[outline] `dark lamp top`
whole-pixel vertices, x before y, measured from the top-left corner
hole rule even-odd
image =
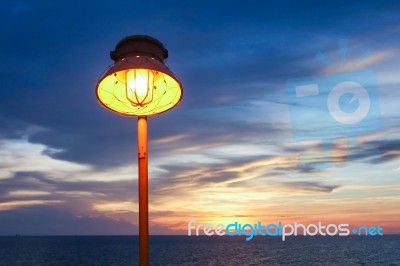
[[[110,58],[116,62],[124,58],[132,56],[140,56],[145,55],[157,59],[163,63],[168,56],[168,51],[161,42],[154,38],[150,36],[144,35],[134,35],[123,38],[116,46],[115,50],[110,52]]]

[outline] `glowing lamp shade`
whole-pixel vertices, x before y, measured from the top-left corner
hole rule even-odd
[[[130,116],[149,116],[164,112],[172,108],[180,102],[183,92],[182,85],[169,68],[165,65],[163,56],[157,53],[160,44],[158,43],[148,51],[146,50],[149,45],[143,46],[143,41],[149,42],[148,36],[133,36],[135,37],[127,40],[128,50],[117,46],[122,52],[113,58],[116,62],[105,73],[100,79],[96,87],[96,95],[101,105],[119,114]],[[150,42],[150,48],[154,43]],[[168,55],[164,53],[164,57]]]

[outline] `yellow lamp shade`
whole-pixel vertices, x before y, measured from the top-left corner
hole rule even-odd
[[[118,59],[115,64],[110,67],[100,79],[96,87],[96,95],[101,105],[119,114],[130,116],[149,116],[164,112],[172,108],[180,102],[183,92],[182,85],[169,68],[165,65],[163,61],[146,53],[130,53],[129,56],[123,57]]]

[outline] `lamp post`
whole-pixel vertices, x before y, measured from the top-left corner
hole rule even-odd
[[[116,45],[115,50],[110,52],[110,57],[115,63],[110,67],[106,71],[99,80],[96,87],[96,95],[100,104],[106,108],[121,115],[138,117],[138,181],[139,203],[139,261],[141,266],[149,265],[149,245],[148,238],[149,234],[148,221],[148,148],[147,117],[167,111],[177,105],[182,98],[183,93],[183,89],[179,80],[165,64],[165,61],[168,56],[168,52],[161,42],[154,38],[146,35],[132,35],[123,39]]]

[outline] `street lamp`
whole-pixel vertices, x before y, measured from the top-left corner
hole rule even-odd
[[[96,95],[101,105],[110,110],[125,116],[138,116],[138,181],[139,203],[139,257],[140,265],[149,265],[149,246],[148,237],[149,233],[148,224],[148,157],[147,116],[152,116],[167,111],[177,105],[182,98],[183,90],[181,83],[168,67],[165,65],[165,61],[168,56],[168,52],[161,42],[152,37],[144,35],[133,35],[123,39],[116,45],[115,50],[110,52],[110,57],[115,63],[110,67],[106,71],[99,80],[96,87]]]

